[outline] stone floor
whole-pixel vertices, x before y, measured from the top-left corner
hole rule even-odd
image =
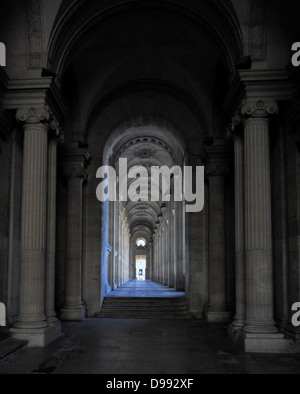
[[[63,323],[63,329],[64,335],[45,349],[33,349],[23,348],[16,353],[0,361],[0,374],[110,374],[114,375],[125,374],[150,374],[154,375],[165,374],[300,374],[300,355],[257,355],[243,354],[228,342],[226,325],[210,325],[202,321],[194,320],[172,321],[148,320],[90,319],[82,323]]]
[[[44,349],[34,349],[24,348],[0,361],[0,374],[92,374],[113,375],[128,374],[132,375],[143,374],[159,375],[164,374],[279,374],[300,374],[300,355],[258,355],[244,354],[229,342],[227,338],[227,326],[222,324],[209,324],[203,321],[193,319],[183,320],[88,319],[82,323],[63,323],[63,335],[56,341]],[[151,282],[131,281],[109,296],[171,297],[183,295],[172,290]]]
[[[151,281],[145,281],[133,280],[128,282],[121,287],[112,292],[108,293],[107,297],[169,297],[178,297],[186,295],[184,292],[177,292],[173,289],[170,288]]]

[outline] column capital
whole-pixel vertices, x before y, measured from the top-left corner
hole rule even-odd
[[[74,179],[78,178],[86,180],[88,176],[86,170],[91,160],[91,156],[89,152],[88,152],[86,148],[81,148],[79,142],[75,143],[72,143],[66,146],[61,152],[61,157],[63,164],[63,176],[69,178],[74,178]]]
[[[232,148],[222,140],[215,140],[214,145],[207,148],[207,153],[206,176],[223,176],[229,173],[229,167],[228,163],[230,155]]]
[[[53,114],[47,106],[32,107],[24,108],[17,109],[16,116],[16,120],[21,123],[28,125],[35,125],[42,124],[46,125],[49,129],[54,130],[58,133],[59,131],[59,125]]]
[[[278,115],[279,111],[278,103],[276,99],[270,99],[262,98],[264,99],[257,98],[243,99],[231,120],[231,121],[227,129],[227,139],[233,139],[237,138],[242,135],[243,131],[241,126],[246,122],[252,119],[268,119],[273,116]]]
[[[246,100],[242,103],[241,108],[241,114],[247,121],[247,118],[269,118],[270,116],[277,115],[279,111],[279,109],[278,104],[276,100],[268,100],[260,99],[256,100],[252,99],[250,100]]]

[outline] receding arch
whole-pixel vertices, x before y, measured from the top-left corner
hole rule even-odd
[[[133,0],[129,1],[111,0],[108,6],[107,2],[92,1],[86,7],[86,2],[78,0],[67,5],[65,2],[61,7],[49,41],[48,55],[48,67],[58,76],[58,80],[61,80],[74,51],[82,40],[97,26],[108,18],[111,18],[118,14],[126,12],[131,12],[138,9],[155,9],[166,10],[170,13],[184,15],[189,23],[194,23],[202,27],[212,35],[218,44],[220,50],[225,58],[229,74],[235,75],[234,63],[243,53],[242,34],[232,4],[228,2],[219,2],[214,0],[190,7],[182,0],[175,1],[143,0]]]

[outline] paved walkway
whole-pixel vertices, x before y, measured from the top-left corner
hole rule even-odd
[[[151,281],[145,281],[133,280],[128,282],[121,287],[109,293],[106,297],[178,297],[186,295],[184,292],[177,292],[173,289],[170,288]]]
[[[142,374],[254,374],[300,374],[300,355],[250,355],[244,354],[231,345],[227,339],[227,330],[226,325],[215,325],[196,320],[173,321],[153,320],[141,320],[89,319],[82,323],[63,323],[64,336],[44,349],[23,349],[0,362],[0,374],[110,374],[114,375],[125,374],[137,375]]]

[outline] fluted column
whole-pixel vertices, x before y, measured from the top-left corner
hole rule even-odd
[[[57,183],[57,145],[59,141],[57,135],[51,135],[50,137],[48,149],[48,198],[47,209],[48,207],[47,216],[47,249],[46,272],[46,301],[45,299],[46,315],[47,321],[49,325],[56,325],[58,320],[57,321],[55,310],[54,312],[55,304],[55,263],[56,241],[56,203],[57,195],[56,197]],[[60,136],[60,140],[62,141],[62,136]]]
[[[162,245],[162,229],[161,222],[158,229],[158,283],[162,284],[162,259],[161,255]],[[160,218],[159,219],[160,221]]]
[[[119,268],[120,248],[120,202],[117,201],[116,215],[115,224],[115,229],[116,247],[116,251],[117,253],[115,257],[115,288],[116,290],[119,286]]]
[[[176,246],[175,241],[175,225],[174,216],[175,218],[174,202],[175,201],[171,200],[170,207],[170,222],[169,226],[170,232],[170,282],[169,286],[172,288],[175,288],[175,250]]]
[[[167,234],[166,215],[166,206],[162,207],[162,213],[163,217],[162,224],[162,262],[163,276],[162,283],[165,287],[167,284],[167,238]]]
[[[154,244],[153,262],[154,269],[153,276],[153,280],[156,282],[158,282],[157,263],[157,257],[158,239],[158,230],[159,229],[155,228],[154,233],[154,241],[153,246]]]
[[[75,146],[75,145],[64,151],[64,175],[67,179],[67,215],[66,238],[66,266],[65,289],[65,300],[64,307],[61,311],[61,319],[65,321],[80,321],[84,319],[85,315],[85,311],[82,300],[82,244],[83,208],[83,182],[88,178],[85,170],[90,160],[90,156],[88,152]]]
[[[31,108],[27,110],[19,110],[17,113],[17,120],[23,123],[24,127],[23,179],[22,196],[21,252],[20,304],[18,323],[14,326],[20,329],[30,330],[35,329],[43,329],[48,326],[45,314],[45,289],[46,257],[47,207],[47,172],[48,142],[48,131],[52,124],[51,115],[48,108],[43,107],[41,108]]]
[[[183,264],[184,266],[183,245],[183,219],[182,202],[175,202],[175,242],[176,254],[175,259],[176,257],[175,268],[175,287],[176,291],[185,291],[184,270]]]
[[[244,327],[246,310],[245,299],[246,294],[245,291],[245,209],[244,178],[245,180],[244,171],[244,143],[242,134],[236,133],[233,135],[235,150],[235,244],[236,266],[236,314],[232,323],[234,327],[240,328]]]
[[[225,216],[226,212],[225,197],[225,176],[228,171],[227,162],[227,158],[228,150],[220,143],[208,149],[208,159],[207,174],[209,178],[209,304],[207,312],[207,320],[210,322],[228,322],[230,318],[230,314],[227,309],[226,280],[226,249],[225,226]]]
[[[267,103],[261,101],[252,103],[247,101],[242,110],[246,118],[244,125],[245,153],[245,186],[246,238],[246,320],[244,329],[245,333],[265,334],[274,333],[278,331],[275,325],[273,313],[273,276],[272,243],[271,200],[271,184],[269,141],[269,116],[276,113],[278,109],[276,102]]]

